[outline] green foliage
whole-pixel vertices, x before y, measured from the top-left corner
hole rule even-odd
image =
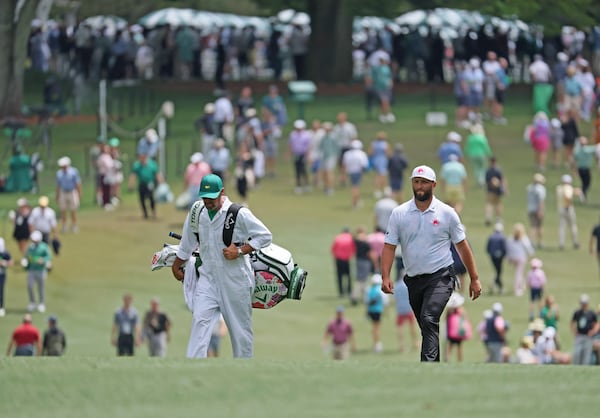
[[[107,14],[120,16],[133,23],[143,16],[153,11],[169,7],[182,8],[190,8],[205,11],[228,13],[244,15],[253,15],[260,16],[264,14],[260,7],[253,0],[146,0],[142,1],[136,0],[104,0],[100,2],[89,1],[81,2],[80,6],[77,10],[77,16],[81,19],[91,16]],[[53,17],[59,17],[70,11],[68,7],[55,5],[51,12]]]

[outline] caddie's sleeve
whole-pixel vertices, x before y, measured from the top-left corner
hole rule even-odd
[[[239,224],[240,228],[236,228],[234,242],[242,242],[247,243],[255,250],[263,248],[271,244],[272,242],[272,234],[268,228],[247,208],[241,208],[239,213],[237,221]]]
[[[182,236],[176,256],[182,260],[187,260],[191,257],[192,253],[197,247],[198,243],[196,237],[191,228],[190,221],[189,223],[190,214],[188,213],[185,220],[182,231]]]

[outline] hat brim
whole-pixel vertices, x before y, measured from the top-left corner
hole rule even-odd
[[[222,190],[217,191],[219,192],[200,192],[198,195],[199,198],[201,198],[216,199],[220,195]]]

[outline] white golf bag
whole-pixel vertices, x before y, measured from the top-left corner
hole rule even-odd
[[[272,244],[250,254],[255,280],[255,287],[252,304],[253,308],[262,309],[270,309],[285,299],[291,299],[300,300],[306,283],[307,272],[295,264],[291,254],[288,250],[275,244]],[[184,297],[190,311],[193,305],[192,298],[198,277],[195,265],[196,252],[185,264]],[[165,267],[170,267],[175,259],[178,245],[164,244],[164,247],[153,255],[151,265],[152,271]],[[169,233],[172,237],[181,239],[177,234]]]

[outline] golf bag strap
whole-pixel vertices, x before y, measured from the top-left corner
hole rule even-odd
[[[235,227],[237,216],[239,211],[242,207],[242,205],[237,203],[232,203],[228,209],[224,223],[222,236],[223,242],[227,247],[232,243],[234,227]]]
[[[204,208],[203,201],[199,200],[194,202],[190,210],[190,225],[198,243],[199,243],[199,218],[201,213]]]

